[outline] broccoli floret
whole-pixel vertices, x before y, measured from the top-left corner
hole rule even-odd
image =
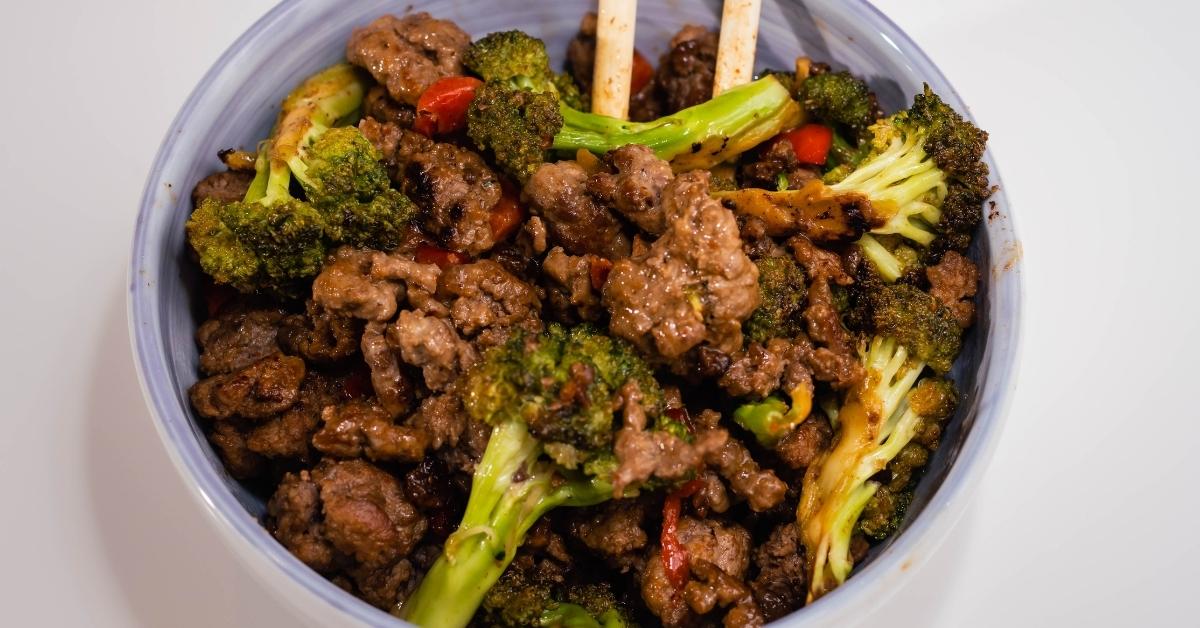
[[[754,434],[759,443],[767,447],[772,447],[784,436],[809,416],[813,401],[813,390],[806,385],[800,385],[789,392],[790,404],[779,397],[772,395],[761,401],[745,403],[734,410],[734,418],[737,423]]]
[[[761,303],[744,324],[744,332],[751,341],[763,343],[773,337],[792,338],[804,329],[800,314],[804,306],[807,293],[805,274],[790,256],[776,256],[756,260],[759,273],[759,291]]]
[[[485,595],[475,622],[502,628],[623,628],[633,623],[627,620],[628,612],[613,593],[610,584],[587,584],[566,586],[522,569],[509,569]]]
[[[612,448],[617,419],[613,414],[622,389],[632,381],[639,387],[647,417],[657,423],[663,407],[662,393],[651,372],[628,344],[608,337],[591,326],[578,326],[569,330],[553,324],[542,334],[516,333],[507,343],[491,348],[467,376],[463,403],[470,416],[494,426],[486,450],[476,467],[468,503],[458,530],[446,542],[443,552],[401,611],[403,619],[424,627],[464,627],[491,588],[511,562],[530,527],[545,513],[559,506],[589,506],[614,497],[615,458]]]
[[[543,162],[556,134],[562,128],[563,120],[557,99],[551,94],[511,88],[507,84],[491,81],[479,88],[468,109],[468,134],[480,149],[490,151],[499,167],[523,184]]]
[[[833,449],[808,468],[803,479],[800,504],[797,512],[809,575],[808,601],[821,596],[845,581],[853,567],[850,551],[850,540],[864,511],[882,486],[892,482],[879,474],[896,460],[918,434],[924,424],[935,419],[919,414],[931,408],[915,400],[921,396],[914,389],[926,364],[912,357],[904,346],[893,339],[875,336],[862,353],[863,365],[867,374],[862,383],[848,394],[836,413],[838,434]],[[885,533],[902,519],[899,500],[888,503],[878,501],[866,527]],[[939,384],[924,391],[943,390]]]
[[[854,303],[847,318],[851,327],[867,333],[894,338],[908,348],[911,354],[939,373],[948,372],[960,349],[962,331],[950,313],[936,298],[913,286],[901,283],[880,285],[867,283],[853,292]]]
[[[504,83],[521,89],[555,94],[567,106],[578,109],[584,108],[584,102],[578,87],[569,75],[552,71],[549,58],[543,41],[517,30],[490,33],[472,43],[464,55],[464,66],[484,80]]]
[[[866,139],[868,127],[875,123],[878,112],[876,99],[866,83],[845,71],[833,73],[827,72],[809,76],[799,85],[799,99],[807,115],[819,121],[847,131],[849,135],[857,140]]]
[[[868,233],[862,235],[857,244],[868,258],[872,261],[872,265],[882,278],[890,282],[894,281],[919,269],[923,266],[921,253],[907,244],[902,238],[892,235],[880,235],[876,236]]]

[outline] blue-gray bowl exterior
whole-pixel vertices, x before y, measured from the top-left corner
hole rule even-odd
[[[170,128],[149,175],[136,224],[130,273],[129,317],[136,361],[145,394],[172,460],[228,534],[263,553],[284,576],[357,622],[370,625],[400,625],[398,620],[354,598],[296,560],[257,523],[265,505],[228,476],[207,442],[187,400],[187,389],[197,378],[197,350],[192,337],[202,311],[196,297],[196,272],[186,259],[184,224],[190,211],[190,190],[200,178],[221,168],[215,154],[224,147],[250,147],[267,134],[281,99],[301,78],[341,58],[349,31],[386,12],[402,12],[409,6],[454,20],[475,37],[498,29],[521,28],[546,39],[549,50],[561,56],[583,13],[594,6],[589,1],[386,1],[286,0],[258,21],[224,53],[196,88]],[[999,189],[970,254],[982,270],[977,325],[969,334],[953,374],[965,395],[921,484],[901,534],[877,548],[844,586],[782,621],[781,625],[817,625],[835,617],[861,617],[897,587],[899,574],[928,556],[957,517],[991,455],[1015,381],[1022,296],[1018,245],[1003,188]],[[804,54],[867,77],[887,111],[903,108],[926,82],[959,112],[967,109],[939,70],[903,32],[870,4],[861,0],[768,1],[764,3],[758,50],[758,68],[790,68],[796,55]],[[639,7],[637,37],[639,49],[656,59],[673,33],[685,22],[717,26],[721,11],[721,0],[643,0]],[[994,184],[1000,177],[989,156]]]

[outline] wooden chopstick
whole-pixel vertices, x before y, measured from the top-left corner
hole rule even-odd
[[[761,8],[761,0],[725,0],[723,10],[714,80],[713,97],[731,88],[748,82],[752,80]]]
[[[630,97],[637,4],[636,0],[599,0],[591,108],[594,113],[622,119],[626,119],[628,115],[628,105]]]

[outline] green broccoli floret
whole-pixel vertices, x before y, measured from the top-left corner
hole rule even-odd
[[[479,88],[468,109],[468,134],[479,149],[490,151],[499,167],[523,184],[546,159],[546,153],[563,123],[558,101],[552,94],[512,88],[504,83],[490,81]]]
[[[853,293],[854,303],[847,318],[851,327],[867,333],[894,338],[908,348],[912,355],[924,362],[939,373],[948,372],[961,346],[961,329],[945,307],[933,296],[911,285],[896,282],[896,284],[864,285]]]
[[[607,584],[588,584],[567,586],[521,569],[509,569],[485,595],[475,622],[502,628],[622,628],[633,624],[627,620],[628,613]]]
[[[583,108],[584,103],[578,87],[569,75],[552,71],[549,58],[543,41],[517,30],[490,33],[472,43],[464,55],[464,66],[484,80],[505,83],[515,87],[541,93],[546,92],[554,94],[567,106],[579,109]]]
[[[443,552],[401,611],[403,619],[424,627],[465,627],[489,590],[512,561],[528,530],[544,514],[555,507],[592,505],[613,498],[616,461],[612,448],[618,421],[614,414],[622,387],[636,382],[648,418],[657,422],[663,406],[662,393],[651,372],[628,344],[608,337],[589,325],[567,329],[553,324],[542,334],[517,333],[504,344],[491,349],[469,373],[464,387],[464,407],[471,416],[494,426],[484,454],[476,467],[468,503],[458,530],[448,538]]]
[[[866,138],[868,127],[875,123],[878,110],[876,99],[866,83],[845,71],[833,73],[827,72],[809,76],[799,85],[799,99],[807,115],[816,120],[848,132],[848,136],[855,138],[855,143]]]
[[[792,338],[803,330],[803,323],[800,316],[804,306],[807,293],[807,283],[804,273],[790,256],[776,256],[760,259],[755,262],[759,272],[759,291],[761,303],[744,324],[744,332],[751,341],[764,343],[771,338]]]

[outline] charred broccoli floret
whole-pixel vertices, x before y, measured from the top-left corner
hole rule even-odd
[[[523,184],[543,162],[557,132],[562,128],[563,120],[557,99],[551,94],[513,88],[505,83],[490,81],[479,88],[468,109],[468,134],[480,149],[491,152],[498,166]]]
[[[476,620],[485,625],[506,628],[623,628],[632,623],[627,621],[628,612],[613,593],[608,584],[589,584],[566,586],[521,569],[509,569],[484,596]]]
[[[846,132],[857,144],[858,140],[867,138],[867,128],[876,122],[878,107],[875,97],[866,83],[847,72],[823,72],[809,76],[799,86],[799,99],[807,115],[814,119]]]
[[[851,326],[861,331],[893,338],[907,347],[911,354],[939,373],[948,372],[961,347],[961,329],[946,308],[931,295],[911,285],[898,283],[865,285],[853,292],[853,305],[847,318]]]
[[[637,385],[647,417],[656,420],[663,409],[662,393],[651,372],[628,344],[608,337],[591,326],[578,326],[568,330],[553,324],[542,334],[517,333],[505,344],[492,348],[466,378],[464,404],[470,416],[494,426],[486,450],[476,467],[468,503],[458,530],[446,542],[443,552],[402,610],[403,619],[424,627],[465,627],[488,591],[512,561],[528,530],[544,514],[555,507],[592,505],[614,497],[615,457],[612,450],[617,421],[613,413],[624,386]]]
[[[521,89],[554,94],[566,105],[580,110],[585,106],[578,87],[568,74],[552,72],[549,58],[543,41],[518,30],[491,33],[473,42],[464,55],[464,64],[466,68],[478,75],[485,81],[494,81],[508,84]]]
[[[759,272],[759,291],[761,303],[746,321],[744,331],[749,340],[762,343],[774,337],[789,338],[804,330],[800,315],[804,306],[807,293],[806,280],[803,272],[790,256],[776,256],[760,259],[755,262]]]

